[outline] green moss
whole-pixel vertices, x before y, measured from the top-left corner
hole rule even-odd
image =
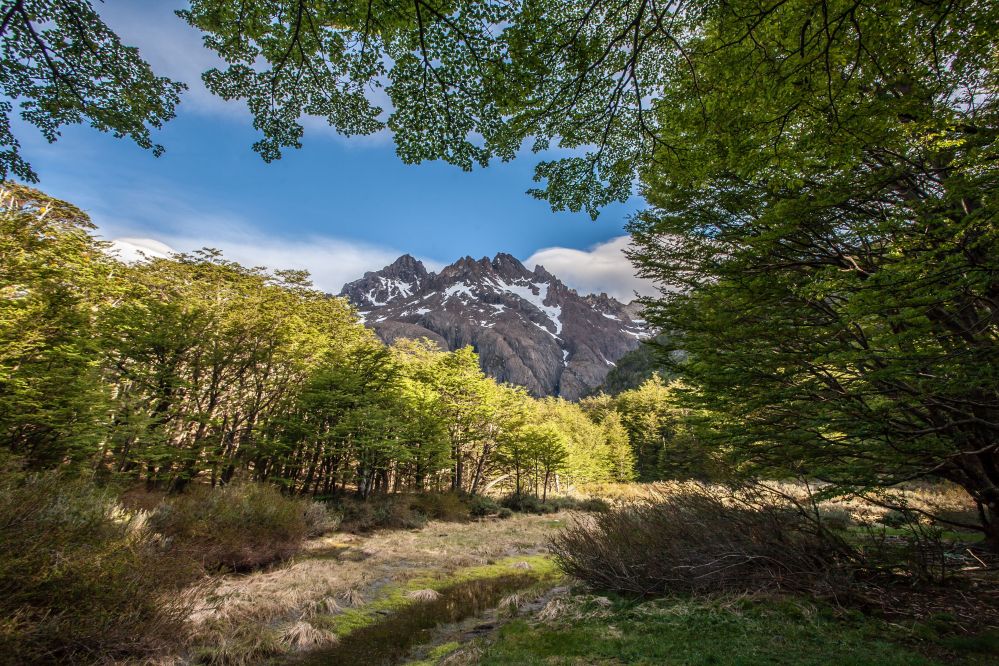
[[[407,666],[436,666],[440,660],[454,652],[460,648],[461,644],[456,641],[451,641],[437,646],[430,651],[424,659],[417,661],[407,662]]]
[[[954,636],[942,639],[941,644],[946,648],[961,654],[977,654],[994,656],[999,653],[999,631],[992,630],[975,636]]]
[[[391,585],[383,588],[378,598],[360,608],[347,610],[335,617],[334,631],[341,636],[351,633],[380,619],[387,613],[399,610],[413,603],[406,595],[410,592],[423,589],[441,590],[463,582],[494,578],[513,574],[530,575],[540,581],[553,580],[560,575],[553,561],[546,555],[505,558],[494,563],[461,569],[449,574],[433,574],[425,573],[411,578],[399,585]],[[529,569],[517,568],[517,564],[527,562]]]

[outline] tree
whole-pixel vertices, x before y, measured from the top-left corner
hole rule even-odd
[[[568,458],[567,439],[553,423],[536,426],[530,434],[534,455],[541,472],[542,501],[546,501],[549,488],[556,474],[565,467]]]
[[[140,146],[160,155],[164,147],[153,143],[150,130],[173,118],[184,85],[155,75],[134,47],[124,46],[118,37],[101,19],[88,0],[6,0],[0,4],[0,35],[3,41],[3,53],[0,57],[0,86],[4,99],[0,103],[0,182],[12,174],[26,181],[37,182],[37,176],[23,156],[11,125],[11,116],[17,103],[23,121],[36,127],[49,142],[55,142],[63,125],[88,122],[95,128],[122,137],[128,136]]]
[[[716,416],[704,434],[730,448],[732,459],[758,474],[808,474],[849,489],[879,487],[930,475],[961,484],[979,504],[983,531],[999,547],[999,253],[994,191],[999,183],[995,53],[997,9],[994,3],[816,3],[803,1],[776,3],[762,14],[748,3],[730,3],[708,15],[702,34],[688,40],[691,66],[674,72],[658,113],[662,126],[675,128],[645,175],[645,191],[652,207],[630,226],[639,249],[633,257],[647,274],[676,289],[646,309],[648,320],[680,335],[675,344],[689,352],[687,405],[710,410]]]
[[[72,460],[78,462],[89,457],[100,440],[108,397],[100,380],[94,311],[112,298],[114,291],[109,283],[116,266],[103,252],[103,247],[88,234],[92,226],[88,217],[75,207],[27,187],[5,184],[0,190],[0,443],[35,466],[51,466]]]
[[[224,259],[217,251],[207,250],[118,269],[126,285],[121,301],[100,311],[99,317],[105,381],[115,388],[114,419],[106,451],[117,473],[143,474],[149,483],[165,483],[177,490],[208,469],[213,482],[227,483],[238,469],[253,469],[255,476],[266,477],[266,458],[258,435],[271,419],[289,409],[297,393],[324,359],[366,337],[346,303],[313,290],[301,273],[249,269]]]
[[[611,457],[605,431],[601,426],[590,419],[580,405],[558,398],[547,398],[539,401],[540,423],[553,425],[564,436],[565,459],[559,470],[560,474],[559,481],[569,485],[581,483],[608,481],[614,477],[614,471],[610,461]]]
[[[620,482],[627,482],[634,481],[636,477],[635,466],[635,458],[628,433],[623,424],[621,416],[617,411],[610,411],[601,423],[605,435],[607,452],[607,463],[613,475],[613,480]]]

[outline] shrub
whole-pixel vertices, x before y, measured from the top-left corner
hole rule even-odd
[[[501,507],[495,500],[490,497],[482,495],[476,495],[469,500],[469,511],[472,516],[481,517],[495,514],[499,511]]]
[[[306,525],[306,532],[308,537],[317,537],[336,530],[340,525],[342,518],[341,514],[335,511],[325,503],[316,501],[312,501],[307,504],[303,514]]]
[[[513,516],[513,512],[510,508],[502,507],[497,511],[497,517],[501,519],[507,519]]]
[[[340,528],[352,532],[367,532],[377,529],[412,529],[421,527],[426,524],[426,516],[411,508],[410,497],[403,495],[378,495],[362,501],[354,498],[342,498],[336,501],[334,506],[344,516]]]
[[[577,503],[576,509],[582,511],[600,513],[604,513],[609,511],[611,507],[607,501],[603,499],[595,497],[591,497]]]
[[[244,571],[285,559],[298,552],[309,529],[306,518],[309,509],[306,500],[286,497],[273,485],[258,483],[238,483],[215,489],[197,487],[179,496],[168,498],[151,515],[150,524],[168,539],[171,551],[194,559],[209,571],[224,569]]]
[[[500,501],[501,506],[516,512],[540,514],[558,510],[552,507],[545,507],[539,498],[533,495],[512,493],[503,497]]]
[[[436,520],[455,521],[466,520],[469,516],[470,511],[465,499],[456,493],[427,493],[412,494],[409,504],[409,508],[430,519]]]
[[[878,522],[887,527],[892,528],[901,528],[912,524],[915,520],[913,514],[910,512],[892,509],[888,511],[878,519]]]
[[[183,621],[190,609],[179,590],[197,575],[196,565],[164,555],[154,534],[135,515],[123,512],[111,493],[81,479],[72,479],[53,472],[34,475],[22,474],[8,465],[0,469],[0,653],[3,663],[73,663],[146,657],[182,639]]]
[[[777,588],[814,589],[816,585],[828,587],[837,576],[836,554],[801,514],[775,501],[758,501],[757,506],[728,502],[701,486],[691,486],[686,492],[660,497],[655,501],[631,504],[575,522],[551,539],[550,549],[561,569],[601,590],[645,596],[678,593]]]
[[[607,512],[610,508],[610,504],[605,500],[595,497],[580,499],[569,496],[550,498],[547,503],[559,510],[571,510],[589,512]]]
[[[549,497],[545,502],[533,495],[512,493],[502,498],[499,504],[511,510],[524,513],[545,514],[555,513],[564,510],[588,511],[593,512],[603,512],[610,509],[609,503],[602,499],[594,497],[581,500],[570,496],[563,496]]]
[[[820,521],[826,528],[839,531],[845,531],[857,524],[852,515],[849,511],[841,507],[823,507],[818,510],[818,516]]]

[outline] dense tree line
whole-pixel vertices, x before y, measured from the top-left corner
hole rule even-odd
[[[523,147],[577,149],[537,167],[538,191],[555,209],[587,209],[593,216],[608,201],[627,199],[637,181],[650,207],[631,222],[636,267],[663,286],[663,297],[648,300],[647,319],[669,335],[686,388],[676,393],[700,423],[699,434],[729,458],[729,469],[756,475],[805,475],[832,483],[845,494],[933,476],[961,484],[979,506],[979,527],[999,549],[999,239],[996,213],[999,79],[996,56],[999,4],[977,0],[695,0],[678,2],[587,0],[317,3],[289,0],[254,7],[229,0],[197,0],[183,17],[202,30],[227,65],[208,74],[209,87],[222,96],[246,100],[264,134],[263,148],[297,145],[299,131],[279,119],[298,116],[326,84],[314,75],[329,59],[341,65],[341,94],[328,98],[330,123],[349,132],[378,117],[371,108],[352,104],[358,84],[385,79],[393,107],[387,119],[404,160],[443,159],[464,168],[514,156]],[[254,29],[225,19],[237,6]]]
[[[441,159],[465,169],[516,156],[525,144],[537,152],[558,146],[571,154],[538,164],[536,192],[558,209],[597,211],[609,201],[628,199],[637,181],[650,207],[631,223],[637,267],[665,287],[663,297],[648,300],[648,316],[685,355],[673,358],[686,383],[676,394],[702,423],[701,435],[731,457],[731,466],[755,474],[804,474],[834,483],[846,493],[932,476],[960,483],[979,506],[980,528],[999,549],[999,325],[996,214],[999,79],[995,49],[999,4],[980,0],[579,0],[437,0],[358,2],[194,0],[181,15],[225,62],[203,76],[209,89],[224,98],[245,100],[263,137],[255,147],[267,161],[300,144],[302,114],[322,115],[342,134],[370,133],[388,126],[405,162]],[[85,1],[34,0],[3,5],[4,92],[20,104],[22,118],[53,139],[60,124],[85,120],[151,147],[148,129],[171,117],[180,87],[154,76],[136,53],[122,47]],[[60,340],[57,326],[23,343],[54,345],[35,359],[64,374],[48,376],[58,400],[15,405],[17,436],[75,441],[68,417],[79,415],[69,385],[90,386],[87,341]],[[33,177],[10,130],[11,103],[0,104],[0,172]],[[83,317],[74,290],[52,287],[51,299],[67,299],[67,308],[41,317]],[[367,86],[384,87],[393,106],[386,115],[366,96]],[[43,382],[18,377],[26,396],[44,394]],[[463,455],[458,457],[454,477],[466,484]],[[17,421],[18,413],[33,411],[37,421]]]
[[[402,490],[450,490],[475,494],[495,485],[543,495],[582,482],[632,479],[633,459],[626,418],[615,413],[592,418],[580,406],[557,399],[534,400],[521,388],[499,384],[483,374],[471,347],[444,353],[428,342],[403,340],[387,347],[362,326],[347,302],[312,289],[305,274],[245,268],[210,250],[125,265],[108,255],[106,245],[94,239],[88,217],[78,209],[27,187],[4,185],[0,219],[0,437],[4,446],[36,468],[73,467],[179,491],[195,480],[224,485],[240,474],[280,484],[290,492],[319,495],[351,491],[363,496]]]

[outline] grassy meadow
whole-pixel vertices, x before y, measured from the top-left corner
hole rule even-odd
[[[864,562],[819,556],[800,567],[812,544],[800,533],[776,531],[785,545],[724,566],[739,574],[731,577],[692,558],[716,552],[712,507],[740,511],[725,488],[692,484],[596,484],[533,506],[537,512],[504,510],[501,502],[436,494],[384,496],[362,503],[347,499],[325,503],[287,498],[268,487],[244,482],[221,490],[193,489],[181,498],[134,489],[119,496],[102,495],[106,514],[81,516],[80,509],[97,501],[86,483],[48,480],[52,500],[34,513],[35,529],[46,526],[50,540],[70,541],[71,527],[84,525],[92,537],[74,551],[63,547],[61,565],[44,559],[41,548],[2,552],[5,577],[16,571],[32,581],[7,602],[3,634],[7,663],[73,662],[183,664],[592,664],[988,664],[999,646],[999,590],[994,559],[977,547],[978,534],[916,520],[910,525],[889,510],[856,498],[817,502],[814,509],[837,540],[867,550]],[[961,494],[943,486],[913,485],[902,491],[910,507],[941,512],[955,520],[972,508]],[[651,524],[639,543],[624,536],[605,542],[636,513]],[[790,483],[772,486],[801,503],[808,498],[805,485]],[[677,519],[662,507],[682,507],[684,522],[657,532],[655,521]],[[635,547],[640,561],[670,562],[671,569],[642,569],[627,559]],[[734,557],[744,545],[729,534],[722,542],[723,559]],[[757,525],[736,514],[725,514],[732,532]],[[697,571],[692,577],[661,578],[686,566]],[[751,510],[765,517],[772,508],[761,505]],[[756,558],[769,559],[766,567],[746,564]],[[765,550],[776,545],[752,533]],[[912,544],[923,542],[925,553],[917,556]],[[704,495],[720,504],[697,504]]]

